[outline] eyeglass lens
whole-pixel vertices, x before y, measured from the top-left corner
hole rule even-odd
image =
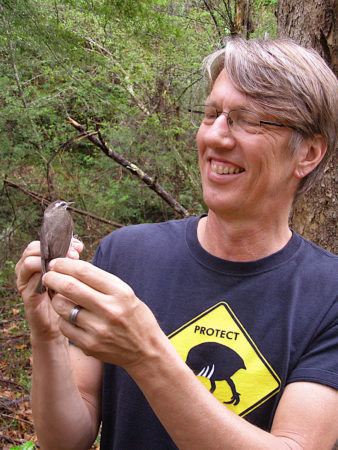
[[[211,106],[205,105],[194,107],[191,111],[191,118],[193,125],[199,127],[202,123],[206,125],[212,125],[217,118],[217,117],[224,113],[227,117],[228,125],[232,131],[238,133],[243,131],[247,133],[254,134],[258,133],[260,129],[260,118],[254,113],[248,111],[242,110],[233,110],[228,113],[226,112],[220,112],[215,108]]]

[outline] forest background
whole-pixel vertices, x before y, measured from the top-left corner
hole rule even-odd
[[[76,232],[86,244],[82,259],[90,260],[100,239],[118,227],[143,222],[155,222],[199,214],[205,211],[201,193],[195,141],[196,130],[190,124],[189,107],[204,100],[206,81],[200,65],[204,57],[223,45],[225,36],[239,34],[246,38],[288,36],[305,45],[316,47],[337,74],[337,38],[335,32],[336,7],[333,0],[171,0],[0,0],[0,154],[1,170],[0,193],[0,339],[1,351],[0,374],[0,443],[5,448],[33,448],[36,441],[32,424],[29,396],[31,368],[29,336],[21,302],[15,290],[14,267],[27,243],[38,238],[43,209],[49,202],[59,198],[74,202],[72,210]],[[336,196],[334,162],[330,164],[321,185],[297,206],[290,220],[294,228],[318,244],[336,253]]]

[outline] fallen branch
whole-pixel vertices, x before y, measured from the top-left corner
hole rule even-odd
[[[0,440],[5,440],[10,443],[13,444],[20,443],[18,444],[24,443],[24,439],[15,439],[9,436],[2,434],[0,434]]]
[[[51,202],[43,196],[43,195],[33,191],[31,191],[11,181],[4,179],[4,184],[10,187],[16,188],[23,192],[26,195],[36,200],[40,203],[48,206]],[[69,206],[68,209],[77,214],[86,216],[98,221],[112,226],[116,228],[121,228],[125,225],[118,223],[114,222],[104,218],[88,212]]]
[[[16,416],[14,417],[8,414],[2,414],[2,417],[11,419],[25,423],[29,425],[33,426],[33,422],[26,419],[21,418],[16,415],[19,413],[15,412]]]
[[[0,336],[0,340],[6,340],[6,341],[19,339],[20,338],[25,337],[25,335],[23,334],[18,334],[20,335],[8,336],[3,336],[5,337]],[[0,380],[1,382],[1,378]]]
[[[27,387],[15,381],[6,379],[2,377],[0,377],[0,383],[3,383],[7,385],[8,386],[15,386],[15,388],[18,388],[27,392],[28,393],[30,392],[28,388],[27,390]],[[4,399],[0,398],[0,402]]]
[[[152,178],[136,165],[130,162],[121,155],[110,148],[105,142],[99,130],[97,130],[98,138],[92,134],[83,126],[68,116],[67,121],[75,128],[84,133],[88,133],[87,137],[92,143],[98,147],[109,157],[113,159],[131,173],[136,176],[145,183],[148,187],[154,191],[179,214],[184,217],[189,217],[190,213],[155,181],[157,180]]]
[[[22,403],[28,402],[30,401],[30,397],[29,395],[18,399],[12,400],[11,400],[4,398],[0,398],[0,409],[5,409],[11,412],[17,412],[12,408],[17,406]]]

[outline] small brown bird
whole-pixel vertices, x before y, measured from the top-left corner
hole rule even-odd
[[[41,258],[42,274],[35,290],[36,293],[43,293],[46,289],[42,284],[42,277],[48,270],[48,264],[52,259],[60,257],[65,257],[68,251],[73,234],[73,221],[71,216],[67,209],[68,206],[74,202],[66,202],[61,200],[57,200],[49,205],[45,210],[40,232],[40,242]]]

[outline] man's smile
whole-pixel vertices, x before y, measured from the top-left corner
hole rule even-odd
[[[232,174],[238,174],[245,171],[245,169],[233,164],[218,161],[212,160],[211,161],[211,171],[214,173],[225,175]]]

